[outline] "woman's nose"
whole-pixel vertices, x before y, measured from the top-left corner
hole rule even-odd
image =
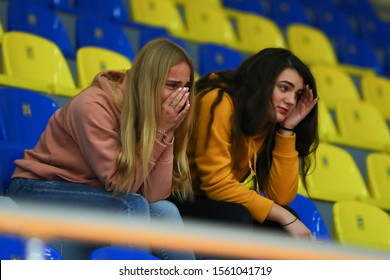
[[[290,93],[286,94],[285,99],[286,104],[293,105],[295,105],[296,100],[295,95],[295,93],[293,92],[288,92]]]

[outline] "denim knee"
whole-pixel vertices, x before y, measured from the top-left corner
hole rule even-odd
[[[157,202],[149,204],[151,217],[166,219],[170,219],[172,221],[182,221],[180,213],[176,205],[169,201],[165,200],[162,200]]]

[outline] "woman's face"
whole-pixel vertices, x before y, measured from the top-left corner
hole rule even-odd
[[[276,121],[279,123],[284,121],[287,116],[289,116],[295,107],[299,97],[303,90],[304,86],[303,79],[295,69],[287,68],[280,74],[276,80],[272,96],[272,100],[276,115]]]
[[[170,95],[171,94],[179,88],[182,87],[190,87],[191,70],[187,62],[182,62],[172,67],[171,67],[169,71],[167,79],[162,95],[162,101],[165,101]]]

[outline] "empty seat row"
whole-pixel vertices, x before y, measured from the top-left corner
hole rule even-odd
[[[331,202],[335,202],[343,200],[348,200],[365,202],[388,211],[390,208],[390,191],[388,187],[390,180],[390,154],[378,152],[368,152],[365,157],[366,180],[364,178],[351,153],[342,147],[333,144],[321,142],[317,150],[315,167],[306,178],[307,185],[307,189],[304,188],[302,182],[299,186],[299,193],[307,196],[311,198]]]
[[[173,37],[198,43],[215,43],[225,45],[243,52],[253,53],[268,46],[285,47],[287,43],[284,34],[290,24],[303,24],[308,27],[312,27],[305,21],[294,19],[283,25],[272,18],[268,18],[264,15],[253,13],[236,8],[240,1],[225,1],[219,5],[202,5],[197,1],[164,0],[160,1],[145,1],[133,0],[128,3],[131,21],[127,25],[142,28],[146,25],[165,29]],[[74,47],[71,46],[69,39],[59,17],[47,7],[21,0],[10,1],[9,8],[9,30],[15,30],[31,32],[54,41],[60,48],[65,56],[73,58],[77,49],[82,46],[93,45],[115,50],[127,56],[132,60],[136,51],[142,45],[131,44],[123,31],[118,21],[109,22],[107,17],[96,18],[96,15],[103,15],[103,6],[107,6],[107,13],[112,10],[120,15],[125,8],[121,0],[116,4],[110,4],[100,0],[96,6],[92,4],[95,15],[91,17],[92,13],[85,13],[87,5],[77,3],[80,9],[76,16]],[[334,54],[341,63],[355,65],[375,71],[379,74],[383,74],[381,63],[374,50],[368,43],[352,36],[346,36],[347,32],[342,31],[341,35],[343,39],[331,37],[327,38],[333,43]],[[280,11],[276,15],[294,14],[303,9],[293,11],[295,6],[289,1],[272,2],[273,9]],[[339,32],[340,28],[328,28]],[[51,26],[55,26],[57,30],[50,30]],[[334,11],[326,11],[330,13]]]

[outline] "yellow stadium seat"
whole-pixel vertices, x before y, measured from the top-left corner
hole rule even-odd
[[[338,132],[327,105],[323,99],[322,101],[322,96],[321,94],[321,99],[318,103],[319,113],[319,135],[320,141],[325,142],[332,142],[337,136]]]
[[[173,1],[169,0],[130,0],[130,14],[133,21],[153,26],[161,27],[165,28],[173,35],[181,35],[185,31],[185,27],[178,9]]]
[[[367,186],[372,198],[368,203],[373,204],[386,210],[390,210],[390,154],[383,153],[379,153],[375,152],[368,155],[366,159],[367,181]]]
[[[358,200],[368,196],[367,189],[363,178],[352,156],[343,148],[327,143],[321,142],[317,150],[316,157],[316,162],[315,169],[311,170],[307,177],[307,183],[308,193],[311,198],[321,200],[335,202],[333,201],[346,200]]]
[[[4,33],[2,47],[3,72],[0,76],[0,84],[7,86],[23,88],[36,91],[66,96],[73,96],[79,92],[75,85],[74,80],[66,60],[57,45],[50,41],[39,36],[23,32],[12,31]]]
[[[278,47],[285,48],[286,44],[282,32],[275,22],[265,17],[259,15],[232,10],[228,10],[228,14],[233,26],[236,26],[237,34],[237,43],[231,46],[241,51],[253,54],[258,52],[263,49],[269,47]]]
[[[222,8],[211,5],[200,5],[192,1],[183,3],[180,7],[182,9],[186,27],[185,31],[181,34],[173,34],[180,38],[198,43],[214,43],[229,46],[234,46],[237,42],[236,34],[232,25],[229,20],[227,12]]]
[[[335,116],[338,133],[337,138],[333,140],[334,143],[372,151],[389,151],[390,137],[389,129],[384,118],[380,112],[375,106],[364,101],[352,101],[340,100],[335,107]]]
[[[126,57],[116,52],[107,49],[96,47],[82,47],[77,50],[77,54],[76,59],[77,69],[78,85],[80,88],[84,88],[90,85],[95,75],[102,71],[109,70],[128,70],[131,66],[131,61]]]
[[[3,37],[4,31],[1,21],[0,22],[0,45],[1,45]]]
[[[361,90],[363,99],[377,107],[385,118],[386,120],[390,121],[390,79],[381,76],[373,75],[366,75],[361,78]]]
[[[348,100],[357,101],[361,100],[358,90],[351,76],[343,70],[338,66],[332,65],[318,64],[314,64],[310,66],[310,67],[316,80],[317,88],[321,101],[324,100],[329,109],[334,109],[336,104],[340,100]]]
[[[223,3],[221,2],[224,0],[172,0],[176,5],[180,5],[185,4],[191,2],[195,3],[199,5],[210,5],[218,7],[223,7]]]
[[[340,244],[348,246],[361,247],[383,250],[390,250],[390,217],[386,212],[379,208],[362,202],[354,201],[338,201],[333,206],[334,237]]]
[[[338,60],[334,49],[329,38],[328,38],[324,32],[317,28],[312,26],[295,23],[289,25],[286,29],[286,37],[288,48],[304,61],[306,63],[310,65],[319,63],[322,64],[334,65],[338,65]]]

